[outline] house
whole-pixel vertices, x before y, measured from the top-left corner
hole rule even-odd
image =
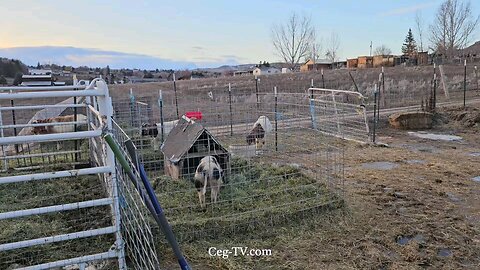
[[[373,57],[371,56],[361,56],[359,57],[358,58],[358,62],[357,67],[360,68],[369,68],[373,67]]]
[[[330,61],[323,59],[322,59],[315,61],[311,59],[310,59],[304,63],[300,68],[300,71],[303,72],[315,71],[319,71],[323,69],[330,69],[332,68],[332,64]]]
[[[249,75],[253,74],[253,71],[251,70],[236,70],[238,71],[234,71],[233,74],[234,78],[236,76],[240,76]]]
[[[280,70],[276,68],[270,67],[260,66],[262,67],[257,67],[254,69],[253,70],[252,74],[256,76],[263,75],[280,74],[281,72]]]
[[[354,58],[350,59],[347,59],[347,68],[357,68],[358,66],[358,58]]]
[[[375,55],[377,56],[373,56],[373,67],[391,67],[395,65],[395,57],[392,55]]]
[[[193,177],[201,159],[206,156],[210,155],[216,158],[225,173],[230,171],[230,154],[209,131],[200,124],[184,116],[183,116],[168,135],[161,148],[164,156],[164,164],[165,174],[175,179],[186,178]]]
[[[347,67],[347,61],[336,61],[332,63],[331,66],[333,68],[338,69],[342,69]]]
[[[50,69],[29,69],[29,74],[32,75],[52,75],[52,70]]]
[[[283,67],[281,70],[282,75],[283,74],[290,73],[293,72],[288,68]]]

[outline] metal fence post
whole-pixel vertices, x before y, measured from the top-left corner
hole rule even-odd
[[[228,86],[229,98],[229,104],[230,120],[230,135],[233,136],[233,121],[232,104],[232,97],[231,88],[231,84],[230,82]]]
[[[164,126],[163,109],[163,101],[162,90],[159,90],[159,97],[158,101],[160,113],[160,117],[161,133],[161,141],[163,144],[164,140]]]
[[[312,77],[310,87],[313,88],[314,88],[314,80]],[[310,97],[312,99],[314,99],[313,89],[311,89],[310,94],[311,94]]]
[[[436,105],[437,101],[436,96],[437,86],[437,82],[436,73],[434,73],[433,86],[433,110],[435,113],[436,109]]]
[[[464,65],[464,82],[463,101],[463,105],[465,109],[466,107],[466,90],[467,78],[466,80],[467,72],[467,61],[465,58]]]
[[[130,119],[131,127],[134,127],[135,123],[134,124],[135,114],[135,97],[133,93],[133,89],[131,88],[130,88],[130,94],[129,92],[130,102]]]
[[[75,107],[74,108],[74,122],[76,122],[78,121],[77,110],[77,106],[76,108],[77,102],[77,98],[75,95],[73,98]],[[74,156],[75,162],[78,162],[78,152],[77,154],[78,148],[78,140],[75,140],[74,142],[74,146],[75,154]],[[74,132],[77,132],[77,124],[74,124]]]
[[[374,116],[373,127],[372,140],[374,144],[376,141],[376,133],[377,115],[377,99],[378,93],[377,88],[377,84],[375,84],[374,91]]]
[[[255,75],[255,86],[256,98],[256,102],[257,110],[259,110],[259,94],[258,83],[260,79]]]
[[[478,73],[477,66],[474,67],[475,73],[476,87],[476,89],[478,92],[479,88]]]
[[[322,88],[325,89],[325,84],[324,75],[324,71],[322,67],[321,72],[322,84]]]
[[[383,96],[382,103],[382,107],[384,108],[386,107],[386,103],[385,86],[385,75],[384,68],[383,65],[381,69],[382,77],[382,98]]]
[[[175,99],[176,111],[177,119],[181,118],[179,116],[178,99],[177,95],[176,80],[175,73],[173,73],[173,83]]]
[[[3,138],[4,136],[3,119],[2,111],[0,109],[0,138]],[[8,160],[6,159],[4,159],[4,170],[7,171],[8,169]],[[8,155],[5,152],[5,150],[4,145],[1,145],[2,154],[6,157]]]
[[[274,116],[275,124],[275,151],[278,151],[278,118],[277,120],[278,116],[277,107],[278,105],[277,88],[275,85],[274,90],[274,96],[275,102],[274,106],[275,118]]]

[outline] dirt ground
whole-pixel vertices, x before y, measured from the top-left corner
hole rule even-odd
[[[427,131],[438,134],[452,134],[463,137],[461,141],[438,141],[414,137],[407,132],[386,127],[380,129],[379,139],[387,147],[361,145],[353,143],[345,143],[345,193],[346,205],[343,209],[329,211],[310,220],[235,238],[221,239],[213,241],[203,241],[182,245],[185,254],[195,269],[431,269],[480,269],[480,183],[471,179],[480,175],[480,143],[479,139],[480,123],[474,121],[480,115],[478,110],[471,108],[465,116],[461,108],[444,109],[437,119],[434,129]],[[207,252],[211,246],[224,249],[237,246],[272,250],[272,256],[256,257],[231,256],[227,258],[211,257]],[[175,269],[176,265],[168,250],[163,250],[162,261],[167,263],[167,269]]]

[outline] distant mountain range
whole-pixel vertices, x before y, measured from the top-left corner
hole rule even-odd
[[[39,62],[43,64],[46,63],[78,67],[76,66],[104,67],[108,65],[112,68],[117,69],[122,68],[157,69],[185,69],[212,68],[227,64],[228,65],[239,65],[235,60],[224,60],[228,63],[197,63],[185,61],[178,61],[170,59],[165,59],[147,55],[127,53],[86,48],[82,48],[62,46],[41,46],[37,47],[24,47],[0,48],[0,57],[18,59],[28,65],[35,65]]]

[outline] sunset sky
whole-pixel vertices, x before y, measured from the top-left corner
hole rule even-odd
[[[38,52],[29,58],[52,62],[66,60],[79,64],[105,64],[117,57],[110,52],[119,52],[156,58],[181,64],[192,64],[196,66],[214,66],[224,64],[247,63],[256,63],[264,60],[272,62],[281,60],[273,51],[270,33],[273,24],[284,22],[293,11],[311,16],[319,36],[327,37],[333,32],[338,33],[341,42],[340,55],[342,59],[362,55],[368,55],[371,40],[374,47],[384,44],[398,54],[409,27],[414,28],[414,14],[418,11],[422,12],[426,33],[435,11],[442,1],[388,1],[372,0],[360,1],[354,0],[322,1],[306,0],[208,1],[183,0],[175,1],[101,1],[86,0],[54,1],[15,0],[17,1],[1,1],[0,32],[0,56],[27,58],[27,52],[17,56],[19,51],[4,49],[15,47],[58,46],[68,46],[108,51],[104,53],[80,54],[66,50],[44,56]],[[480,4],[473,1],[474,13],[480,15]],[[478,30],[473,40],[480,39]]]

